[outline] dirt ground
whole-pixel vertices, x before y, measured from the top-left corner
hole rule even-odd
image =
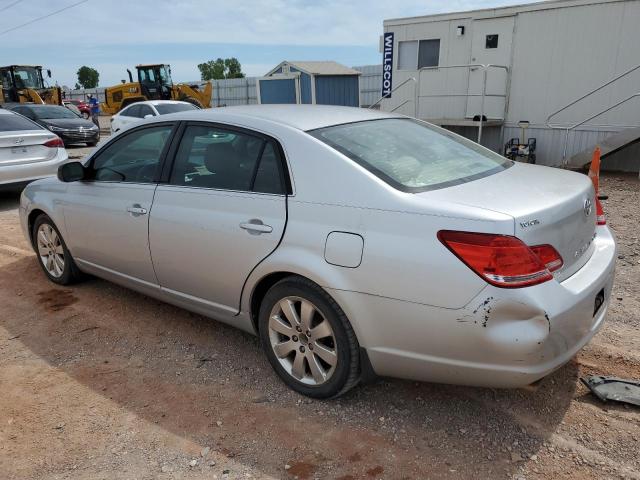
[[[16,195],[0,196],[0,479],[295,479],[434,479],[438,478],[585,479],[618,478],[640,479],[640,408],[598,402],[579,381],[580,375],[603,374],[640,379],[640,183],[636,176],[606,175],[602,180],[608,221],[618,236],[620,253],[616,281],[607,322],[599,334],[575,359],[531,390],[497,390],[386,380],[359,387],[337,401],[313,401],[289,391],[271,370],[253,336],[97,279],[67,289],[47,282],[19,228]]]

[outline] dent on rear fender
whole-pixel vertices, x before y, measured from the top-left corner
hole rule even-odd
[[[548,314],[544,309],[518,301],[499,299],[489,296],[478,304],[469,306],[466,313],[457,318],[458,323],[467,323],[478,328],[485,329],[482,337],[488,346],[498,348],[505,352],[511,350],[514,354],[521,354],[528,351],[532,353],[539,350],[541,345],[549,336],[551,332],[551,324]]]

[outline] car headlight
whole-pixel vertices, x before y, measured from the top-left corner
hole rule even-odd
[[[94,131],[99,129],[96,125],[92,125],[94,126],[90,127],[91,128],[89,129]]]

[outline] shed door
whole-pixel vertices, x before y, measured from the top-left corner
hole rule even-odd
[[[474,20],[472,26],[472,52],[469,64],[488,64],[508,66],[510,69],[515,16],[498,18]],[[484,115],[490,119],[504,119],[505,98],[508,74],[503,68],[489,68],[487,72],[486,95],[484,105]],[[466,115],[469,119],[481,113],[481,96],[483,85],[483,72],[481,68],[472,68],[469,74],[468,94],[478,96],[468,96],[467,101]]]
[[[258,89],[258,101],[262,104],[300,104],[300,86],[299,75],[292,75],[290,76],[268,77],[260,78],[257,83]]]

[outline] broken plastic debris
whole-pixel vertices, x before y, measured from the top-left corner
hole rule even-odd
[[[640,406],[640,381],[629,380],[615,377],[601,376],[591,376],[587,378],[581,378],[581,380],[591,391],[594,395],[598,397],[601,401],[606,402],[610,400],[627,403]]]

